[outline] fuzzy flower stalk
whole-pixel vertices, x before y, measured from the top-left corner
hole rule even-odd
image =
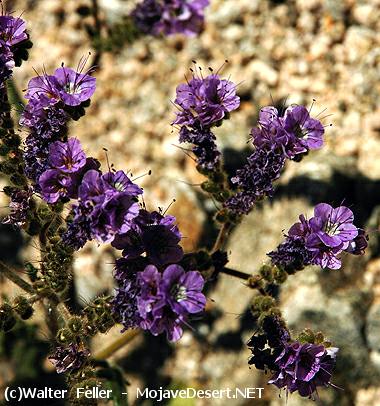
[[[236,85],[232,82],[225,79],[221,79],[219,75],[212,73],[204,78],[200,67],[192,71],[192,78],[185,83],[178,86],[176,90],[176,96],[174,103],[179,108],[175,119],[172,124],[179,127],[179,139],[180,143],[190,143],[194,145],[192,151],[196,158],[197,164],[200,170],[206,172],[218,172],[220,169],[220,161],[221,155],[217,148],[215,136],[211,128],[220,125],[224,119],[228,119],[230,112],[237,109],[240,104],[240,99],[236,94]]]
[[[311,117],[309,111],[303,106],[295,105],[287,108],[282,116],[273,105],[260,109],[258,126],[251,130],[251,136],[254,152],[248,157],[246,165],[237,171],[235,176],[230,179],[237,190],[225,203],[225,207],[236,214],[248,214],[257,202],[266,197],[272,197],[274,192],[273,182],[279,178],[287,159],[298,161],[311,150],[320,149],[323,144],[324,127],[319,120]]]

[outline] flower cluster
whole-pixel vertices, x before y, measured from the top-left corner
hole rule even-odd
[[[135,266],[129,266],[128,260],[121,260],[116,269],[116,279],[122,281],[114,301],[114,312],[121,316],[125,328],[138,327],[150,331],[154,336],[165,332],[170,341],[177,341],[182,336],[184,323],[185,325],[190,314],[201,312],[205,308],[206,299],[202,292],[204,281],[198,271],[186,271],[180,265],[174,264],[167,266],[161,273],[155,265],[144,266],[143,270],[130,275],[126,278],[119,276],[123,272],[130,272]],[[138,265],[143,265],[143,261]]]
[[[29,47],[26,43],[28,39],[28,35],[26,32],[26,22],[19,17],[14,17],[10,15],[0,15],[0,87],[4,86],[5,81],[11,76],[13,68],[20,65],[20,61],[18,61],[20,52],[26,45]],[[27,58],[27,54],[23,56],[22,60]]]
[[[131,13],[132,17],[138,29],[144,33],[154,35],[161,35],[159,34],[170,35],[180,33],[184,34],[188,36],[193,36],[197,34],[202,30],[204,22],[204,10],[209,4],[209,0],[142,0]]]
[[[94,169],[90,169],[84,175],[81,180],[78,190],[78,202],[73,205],[73,219],[68,225],[68,229],[63,236],[65,243],[77,249],[81,248],[88,240],[95,239],[100,242],[111,242],[117,234],[122,234],[127,232],[131,227],[133,219],[139,215],[139,205],[136,197],[142,193],[142,189],[132,182],[128,176],[122,171],[102,173],[98,170]]]
[[[174,102],[178,106],[179,110],[173,124],[180,126],[180,142],[188,142],[194,144],[193,152],[197,158],[197,162],[199,166],[207,171],[211,171],[218,167],[220,160],[220,153],[217,148],[215,141],[215,136],[211,130],[212,126],[219,125],[223,119],[228,118],[230,112],[237,109],[240,104],[240,100],[236,93],[236,85],[230,81],[221,78],[216,74],[212,74],[204,78],[195,76],[187,83],[179,85],[176,90],[176,98]]]
[[[193,269],[186,270],[179,264],[183,257],[183,251],[179,244],[182,236],[177,226],[175,217],[155,211],[149,213],[145,208],[140,210],[139,214],[132,220],[130,229],[126,233],[118,234],[111,244],[116,248],[122,250],[123,257],[116,262],[115,277],[118,284],[117,292],[113,304],[114,314],[119,318],[125,329],[139,327],[156,335],[165,332],[170,341],[177,341],[182,335],[182,326],[187,323],[188,315],[202,311],[205,305],[206,300],[202,292],[204,281],[201,275]]]
[[[282,268],[296,270],[301,269],[305,266],[311,264],[319,265],[323,268],[338,269],[341,267],[340,253],[347,252],[356,255],[363,254],[367,244],[367,239],[363,230],[359,229],[353,224],[354,216],[351,210],[343,205],[335,208],[325,203],[321,203],[314,207],[314,216],[308,221],[304,215],[300,215],[299,222],[295,223],[289,230],[286,240],[278,246],[276,250],[268,254],[271,259],[273,264]]]
[[[16,188],[11,191],[10,198],[10,205],[9,203],[10,214],[3,219],[2,223],[6,224],[10,224],[14,225],[18,227],[22,227],[26,224],[32,205],[32,199],[33,191],[31,187],[25,190]]]
[[[38,180],[39,188],[45,201],[51,204],[60,200],[63,201],[78,197],[78,189],[86,172],[92,169],[98,169],[99,164],[94,158],[86,158],[85,154],[82,149],[79,140],[75,138],[69,138],[67,142],[56,141],[49,146],[49,154],[47,162],[48,168],[41,175]]]
[[[81,368],[86,361],[90,354],[89,350],[85,348],[81,349],[77,344],[72,343],[67,347],[57,347],[53,355],[48,358],[52,362],[56,369],[57,373],[62,373],[70,371],[75,371]]]
[[[253,365],[258,369],[268,370],[272,373],[272,377],[268,382],[291,393],[298,391],[301,396],[312,398],[314,394],[319,386],[329,386],[333,369],[335,365],[338,348],[332,347],[327,347],[322,344],[308,342],[292,341],[290,335],[283,322],[279,317],[265,317],[262,328],[263,333],[259,335],[254,335],[248,343],[248,347],[253,352],[248,364]]]
[[[274,106],[268,106],[261,109],[259,115],[259,126],[252,129],[251,134],[254,145],[259,148],[265,146],[270,149],[277,150],[281,150],[286,157],[292,159],[297,155],[306,153],[310,150],[322,148],[323,140],[324,128],[320,121],[311,117],[309,111],[303,105],[292,105],[287,108],[282,117]]]
[[[159,266],[180,261],[183,256],[183,249],[178,245],[182,237],[176,224],[176,220],[174,216],[166,215],[164,216],[156,211],[150,213],[146,209],[141,209],[137,217],[133,219],[130,230],[123,234],[118,234],[112,243],[115,248],[122,250],[123,257],[127,259],[136,258],[143,254],[153,263]]]
[[[248,214],[256,202],[266,196],[271,197],[273,193],[273,182],[278,179],[285,164],[286,159],[298,159],[310,150],[322,147],[323,141],[324,128],[320,121],[311,117],[308,110],[303,106],[289,106],[282,117],[274,106],[268,106],[261,109],[259,115],[258,126],[251,130],[252,141],[255,148],[244,167],[238,170],[236,174],[231,180],[238,190],[225,204],[228,209],[239,214]]]
[[[273,384],[280,388],[284,388],[291,393],[297,391],[302,397],[312,397],[318,386],[329,386],[332,373],[336,360],[337,348],[326,348],[322,345],[307,343],[302,344],[296,341],[285,346],[280,355],[276,358],[275,363],[278,369],[268,382]]]
[[[55,70],[54,75],[43,74],[33,78],[29,82],[25,97],[28,101],[19,123],[28,129],[29,134],[26,139],[26,146],[24,155],[26,176],[35,183],[36,189],[39,192],[39,177],[51,166],[48,159],[51,144],[57,141],[67,141],[67,124],[70,118],[77,119],[84,114],[84,107],[89,105],[90,98],[95,90],[95,79],[89,75],[89,71],[83,73],[86,58],[78,66],[79,72],[64,66]]]
[[[254,152],[247,158],[247,163],[242,169],[238,169],[235,176],[231,178],[232,183],[238,186],[239,190],[234,195],[229,198],[225,204],[228,209],[239,214],[247,214],[252,208],[254,204],[265,196],[271,197],[274,191],[273,182],[280,177],[283,168],[285,163],[285,156],[277,151],[271,149],[261,148],[256,148]]]

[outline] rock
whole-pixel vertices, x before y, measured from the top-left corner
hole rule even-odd
[[[278,80],[278,73],[270,66],[263,61],[259,60],[254,60],[248,65],[247,70],[249,72],[255,76],[258,78],[256,79],[263,81],[270,86],[275,86]]]
[[[352,26],[347,30],[344,44],[349,63],[360,62],[363,57],[369,52],[372,47],[375,40],[374,33],[370,29],[363,27],[356,26]]]

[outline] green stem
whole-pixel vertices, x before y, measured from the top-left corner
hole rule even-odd
[[[140,332],[142,330],[136,329],[135,330],[131,330],[123,334],[123,335],[112,342],[107,346],[94,354],[94,358],[99,360],[108,358],[125,345],[132,341]]]

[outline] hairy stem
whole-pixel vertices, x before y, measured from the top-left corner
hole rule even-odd
[[[247,280],[253,275],[239,271],[230,268],[226,268],[226,267],[221,270],[220,269],[220,273],[223,273],[240,279]]]
[[[230,222],[225,222],[219,232],[219,233],[216,240],[214,245],[211,251],[211,254],[223,249],[227,241],[230,232],[233,226],[234,225]]]
[[[142,330],[136,329],[125,332],[123,335],[112,342],[106,347],[99,351],[94,354],[94,358],[99,360],[102,359],[106,359],[113,355],[113,354],[125,345],[132,341],[141,331]]]
[[[32,286],[20,277],[17,275],[16,271],[13,270],[4,263],[4,262],[0,261],[0,273],[10,280],[22,289],[28,293],[32,294],[32,296],[35,292]]]

